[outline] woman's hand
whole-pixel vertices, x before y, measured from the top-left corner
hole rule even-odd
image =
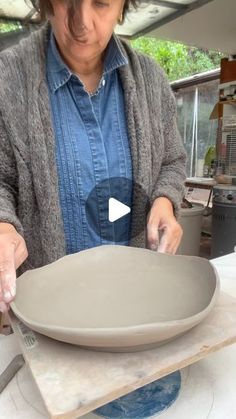
[[[147,245],[149,249],[157,251],[161,253],[175,254],[176,251],[180,243],[182,235],[182,228],[176,220],[174,215],[173,208],[171,201],[167,198],[163,197],[158,197],[154,202],[151,209],[148,217],[147,232]]]
[[[5,313],[8,309],[9,303],[14,299],[16,291],[16,270],[24,261],[27,258],[28,254],[25,242],[22,236],[18,234],[14,227],[10,224],[6,223],[0,223],[0,311]]]

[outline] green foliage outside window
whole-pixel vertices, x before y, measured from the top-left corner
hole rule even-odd
[[[136,49],[150,56],[158,62],[160,66],[164,69],[170,81],[172,81],[187,77],[198,73],[214,69],[220,66],[220,60],[224,55],[218,52],[205,50],[186,46],[180,43],[162,40],[157,40],[156,38],[146,37],[141,37],[131,41],[131,45]]]
[[[21,27],[20,23],[16,22],[17,23],[13,22],[0,22],[0,33],[5,33],[20,29],[21,29]]]

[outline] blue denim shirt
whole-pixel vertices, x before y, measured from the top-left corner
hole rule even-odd
[[[111,38],[107,48],[104,64],[104,72],[98,88],[95,94],[91,95],[86,91],[83,84],[76,75],[72,73],[62,59],[57,48],[54,37],[52,33],[47,52],[47,77],[56,142],[56,155],[58,175],[60,201],[64,226],[67,254],[74,253],[89,248],[104,244],[116,244],[129,245],[130,216],[126,216],[119,220],[119,229],[114,228],[114,224],[107,219],[106,198],[109,193],[98,186],[105,180],[109,179],[105,183],[108,189],[112,187],[110,179],[123,177],[132,180],[132,163],[125,114],[123,92],[117,69],[121,66],[127,65],[126,59],[121,52],[115,37]],[[95,187],[99,189],[93,204],[95,207],[93,212],[97,218],[96,222],[99,227],[100,231],[94,231],[86,216],[86,201],[90,193]],[[126,196],[125,203],[131,206],[132,196],[131,188],[125,191]],[[118,197],[123,203],[122,189]]]

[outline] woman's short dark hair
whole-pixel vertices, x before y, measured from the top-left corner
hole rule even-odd
[[[53,14],[53,8],[50,0],[31,0],[31,2],[37,11],[39,12],[40,18],[42,22],[46,20],[48,15]],[[76,32],[74,28],[74,19],[76,7],[77,7],[80,0],[66,0],[68,4],[68,26],[71,32],[75,37],[76,35],[75,31]],[[139,0],[125,0],[123,11],[122,23],[123,23],[125,17],[127,13],[131,6],[136,7],[137,7]]]

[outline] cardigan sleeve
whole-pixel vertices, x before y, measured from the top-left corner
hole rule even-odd
[[[162,119],[161,120],[161,128],[164,146],[164,152],[162,158],[160,171],[155,183],[151,199],[152,203],[157,197],[167,197],[172,203],[176,217],[178,217],[180,207],[185,191],[184,184],[186,177],[186,152],[179,133],[177,125],[177,117],[175,97],[164,74],[160,70],[158,71],[161,96],[160,98]]]
[[[1,114],[0,115],[0,222],[4,222],[12,224],[21,235],[23,235],[23,228],[17,216],[17,199],[18,191],[17,170],[13,150],[7,134]]]

